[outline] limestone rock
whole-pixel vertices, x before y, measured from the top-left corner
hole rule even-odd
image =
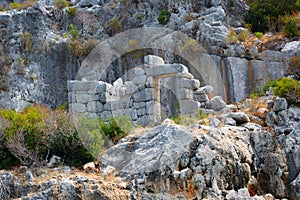
[[[243,112],[233,112],[235,113],[231,113],[229,116],[235,120],[237,124],[240,124],[245,123],[250,121],[249,117],[248,116],[248,115]]]
[[[94,172],[96,167],[94,162],[88,162],[90,163],[86,163],[83,167],[83,170],[86,172]]]
[[[59,157],[55,155],[53,155],[50,159],[48,163],[47,162],[47,167],[51,168],[54,167],[55,167],[62,164],[62,158]]]
[[[206,103],[206,108],[216,110],[214,111],[218,111],[226,107],[226,103],[223,101],[222,97],[218,96],[217,96],[215,97],[214,97],[208,101]]]
[[[273,109],[275,113],[276,112],[281,111],[283,110],[286,110],[288,105],[287,102],[288,101],[284,98],[279,98],[275,100]]]

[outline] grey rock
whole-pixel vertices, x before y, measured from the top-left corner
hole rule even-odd
[[[229,57],[225,59],[225,63],[228,70],[227,71],[227,76],[229,83],[228,88],[230,88],[229,93],[231,97],[231,99],[230,100],[234,102],[238,102],[245,99],[248,95],[250,91],[249,86],[249,78],[248,73],[249,75],[248,67],[248,63],[246,59],[239,58],[233,57]]]
[[[206,108],[216,110],[214,111],[218,111],[226,107],[226,103],[223,101],[222,97],[218,96],[217,96],[215,97],[214,97],[208,101],[206,103]]]
[[[218,118],[214,117],[210,119],[210,126],[213,127],[218,127],[221,123],[221,122]]]
[[[294,42],[289,42],[285,44],[284,49],[283,47],[282,52],[286,54],[290,57],[300,55],[300,42],[298,41],[292,41]]]
[[[275,100],[273,109],[275,113],[276,112],[281,111],[283,110],[286,110],[288,105],[287,100],[284,98],[279,98]]]
[[[268,114],[267,112],[266,118],[266,122],[268,126],[273,126],[277,123],[278,119],[277,115],[273,112],[269,112]]]
[[[250,119],[247,114],[246,114],[243,112],[233,112],[235,113],[231,113],[229,116],[235,120],[237,124],[240,124],[245,123],[250,121]]]
[[[225,125],[237,126],[236,125],[236,120],[234,120],[234,119],[230,117],[226,117],[225,120]]]
[[[144,89],[138,92],[133,95],[135,103],[136,102],[143,102],[147,101],[154,100],[154,90],[150,88],[145,88],[147,89]]]
[[[53,167],[57,167],[57,166],[62,164],[62,158],[59,157],[55,155],[53,155],[50,159],[48,163],[47,162],[47,167],[52,168]]]
[[[152,66],[156,66],[163,65],[165,64],[164,60],[160,57],[152,55],[147,55],[149,56],[145,56],[144,59],[144,63]]]
[[[285,55],[285,54],[282,53],[278,51],[267,50],[263,51],[263,52],[259,54],[258,58],[262,60],[269,61],[275,61],[279,62],[284,61],[287,59]]]

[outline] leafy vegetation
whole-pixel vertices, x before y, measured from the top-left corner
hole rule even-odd
[[[270,80],[264,85],[258,88],[252,92],[250,96],[251,98],[255,98],[258,96],[263,96],[272,86],[275,95],[277,96],[286,98],[289,103],[291,104],[295,104],[299,105],[300,101],[300,83],[296,80],[289,78],[284,77],[284,78],[276,80]]]
[[[13,2],[12,1],[9,5],[9,6],[11,9],[15,9],[20,10],[25,9],[32,6],[36,3],[36,0],[27,0],[21,3]]]
[[[111,35],[118,33],[121,31],[122,31],[122,23],[116,18],[112,18],[108,23],[108,27]]]
[[[286,16],[285,23],[285,24],[283,28],[283,32],[285,35],[286,36],[290,38],[297,36],[299,36],[300,34],[300,27],[298,25],[300,20],[297,17],[291,16],[287,17]]]
[[[158,22],[163,25],[169,24],[168,23],[170,20],[171,13],[165,9],[163,9],[160,13],[158,17]]]
[[[249,12],[245,17],[246,24],[247,23],[248,23],[252,25],[252,31],[255,32],[264,32],[268,30],[270,30],[274,32],[280,30],[282,26],[282,19],[284,16],[292,14],[294,12],[299,9],[299,0],[284,0],[286,1],[278,0],[252,0],[248,3],[250,3],[250,7]]]
[[[77,15],[77,8],[75,7],[70,7],[66,10],[68,14],[68,15],[73,18]]]
[[[232,29],[231,29],[228,34],[227,38],[225,38],[225,42],[228,44],[233,45],[231,44],[236,44],[238,42],[238,38],[235,31]]]
[[[61,10],[62,9],[69,6],[69,3],[65,0],[55,0],[54,3],[53,3],[56,8]]]
[[[260,40],[261,40],[264,34],[261,32],[255,32],[255,36]]]
[[[120,139],[124,137],[129,133],[131,132],[134,126],[133,125],[130,118],[126,116],[121,116],[123,117],[113,118],[109,119],[109,122],[106,122],[100,119],[99,121],[101,128],[103,132],[108,138],[112,139],[114,143],[117,143],[119,140]]]

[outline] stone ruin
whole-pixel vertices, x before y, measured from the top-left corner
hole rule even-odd
[[[200,87],[200,82],[189,72],[187,67],[181,64],[166,64],[162,58],[155,56],[149,55],[144,57],[144,65],[138,66],[132,69],[112,84],[101,81],[68,81],[69,110],[74,113],[79,114],[86,114],[91,117],[96,118],[100,117],[104,120],[114,117],[129,116],[135,124],[145,126],[160,123],[164,118],[177,115],[188,115],[190,116],[197,115],[200,107],[205,105],[205,102],[209,100],[207,94],[212,91],[211,87]]]

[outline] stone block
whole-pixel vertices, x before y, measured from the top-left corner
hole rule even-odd
[[[226,107],[226,103],[223,101],[222,97],[218,96],[216,96],[214,97],[210,100],[206,102],[206,108],[208,109],[212,109],[216,111],[218,111]]]
[[[176,64],[165,64],[167,65],[159,66],[152,66],[145,69],[146,71],[147,76],[151,76],[155,77],[158,76],[163,76],[175,74],[180,73],[187,73],[184,65]]]
[[[104,104],[105,103],[110,101],[114,98],[113,97],[110,93],[107,92],[103,92],[105,93],[100,94],[100,99],[99,97],[100,102]]]
[[[68,95],[68,102],[71,103],[76,103],[76,94],[73,92],[69,92]]]
[[[134,103],[133,105],[135,109],[145,108],[146,107],[146,103],[144,102],[140,102],[138,103]]]
[[[97,95],[90,94],[86,94],[82,93],[83,94],[76,94],[76,102],[79,103],[87,103],[92,101],[96,101],[99,100],[99,96]]]
[[[103,105],[103,110],[106,111],[111,111],[112,109],[112,103],[110,102],[108,102]]]
[[[267,82],[268,78],[268,71],[264,61],[255,60],[251,60],[250,63],[252,67],[253,74],[253,78],[254,88],[256,88],[263,85]]]
[[[154,99],[154,89],[150,88],[146,88],[138,92],[133,95],[135,103],[136,102],[142,102],[149,101]]]
[[[146,102],[146,114],[149,115],[161,115],[161,111],[159,103],[155,103],[154,101],[148,101],[150,102]]]
[[[163,65],[165,64],[164,60],[160,57],[153,55],[148,55],[144,57],[144,63],[148,65],[153,66]]]
[[[261,52],[258,57],[259,59],[267,61],[273,61],[282,62],[286,60],[287,58],[287,56],[283,53],[279,51],[266,50],[262,52]]]
[[[87,105],[87,111],[90,112],[94,113],[98,113],[103,111],[103,106],[100,102],[96,101],[92,101],[94,102],[89,102]]]
[[[125,82],[124,87],[125,85],[125,91],[126,89],[125,94],[127,95],[131,95],[135,93],[137,91],[138,87],[137,85],[133,84],[133,82],[129,81],[131,82]]]
[[[227,86],[229,94],[230,94],[230,101],[237,102],[238,102],[246,98],[250,92],[249,83],[249,78],[248,61],[245,59],[234,57],[229,57],[225,59],[225,63],[227,70],[227,79],[228,86]]]
[[[141,68],[136,68],[132,69],[134,70],[134,75],[137,76],[141,76],[145,75],[145,70]]]
[[[106,120],[104,121],[108,121],[111,117],[112,119],[112,113],[109,111],[105,111],[101,113],[101,119]]]
[[[81,114],[79,113],[83,113],[87,111],[87,109],[85,105],[80,103],[72,103],[74,104],[70,104],[69,109],[70,107],[70,112]]]
[[[180,110],[180,114],[184,115],[186,114],[190,114],[197,113],[199,109],[200,106],[198,102],[191,100],[179,100]]]
[[[138,116],[142,116],[146,114],[146,108],[141,108],[137,110],[137,114]]]
[[[119,98],[115,100],[111,101],[111,108],[112,110],[125,109],[129,107],[129,105],[130,101],[128,97],[122,97],[124,98]]]
[[[67,86],[68,91],[72,92],[75,91],[75,92],[78,91],[83,91],[96,90],[96,89],[99,84],[99,82],[97,81],[68,81]]]
[[[147,79],[148,78],[144,75],[140,76],[135,76],[133,79],[133,83],[137,85],[141,84],[145,84]]]
[[[180,88],[185,88],[194,89],[192,90],[199,88],[200,86],[200,82],[196,79],[192,79],[181,78],[177,79],[177,87]]]
[[[284,62],[266,62],[266,64],[269,76],[268,78],[274,80],[274,79],[278,79],[284,77],[286,68],[287,67]]]
[[[143,126],[153,125],[157,124],[161,121],[161,117],[160,116],[152,115],[147,115],[145,116],[144,116],[136,120],[136,124]]]
[[[182,100],[187,99],[193,100],[193,90],[187,89],[179,89],[177,90],[177,94],[176,96],[178,100]]]
[[[196,94],[194,92],[194,100],[200,102],[205,102],[209,100],[208,96],[204,93],[200,93]]]

